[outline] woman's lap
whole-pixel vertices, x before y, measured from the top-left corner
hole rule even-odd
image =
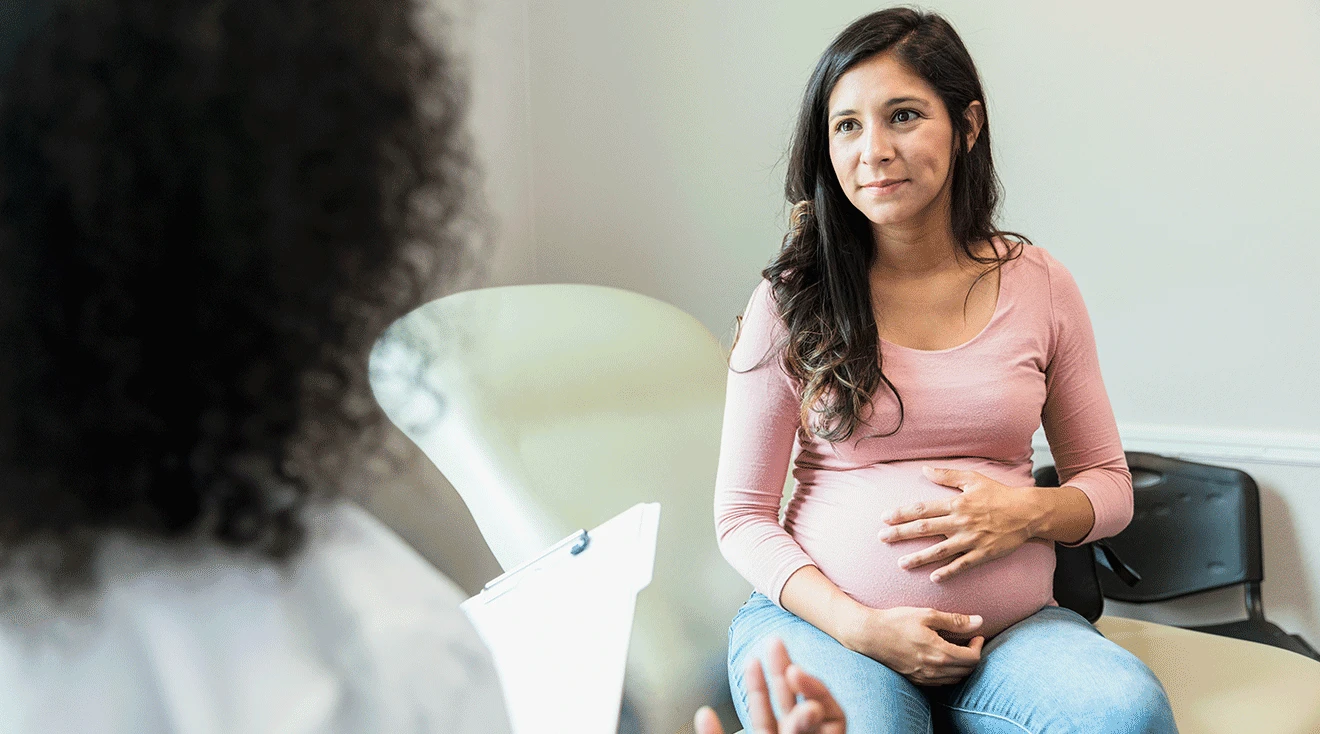
[[[842,707],[847,718],[849,734],[906,734],[932,731],[929,706],[918,687],[875,660],[847,649],[813,625],[778,607],[757,592],[739,611],[730,628],[729,665],[730,683],[736,709],[744,727],[750,729],[746,703],[747,688],[743,683],[743,669],[751,655],[764,660],[764,643],[773,636],[782,639],[793,663],[825,683]]]
[[[931,701],[940,720],[951,722],[958,732],[972,734],[1081,732],[1086,731],[1160,733],[1176,731],[1162,687],[1141,661],[1105,638],[1078,614],[1056,606],[1045,608],[995,637],[984,647],[981,665],[960,685],[921,689],[881,664],[845,648],[809,623],[783,610],[758,593],[739,612],[730,629],[730,681],[739,715],[747,726],[742,669],[751,654],[761,657],[767,638],[781,637],[795,663],[827,684],[848,716],[850,734],[932,731]]]

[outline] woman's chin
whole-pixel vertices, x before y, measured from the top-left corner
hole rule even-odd
[[[893,206],[871,207],[860,210],[874,226],[887,227],[900,226],[914,221],[914,214],[909,207]]]

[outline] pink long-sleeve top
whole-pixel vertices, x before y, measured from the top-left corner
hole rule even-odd
[[[923,538],[887,544],[877,538],[884,512],[916,502],[946,498],[959,492],[925,479],[921,466],[974,470],[1009,486],[1032,486],[1032,435],[1042,423],[1063,484],[1082,490],[1091,502],[1096,520],[1082,543],[1114,535],[1128,524],[1132,511],[1132,483],[1102,378],[1091,324],[1078,287],[1068,271],[1042,248],[1024,245],[1021,256],[1002,266],[997,306],[987,326],[968,342],[943,350],[918,350],[880,340],[882,368],[904,399],[905,415],[901,430],[889,437],[871,437],[892,430],[899,410],[891,392],[878,391],[870,417],[849,440],[833,444],[798,432],[801,384],[784,372],[779,353],[786,331],[767,281],[752,294],[731,359],[715,498],[715,522],[721,551],[734,568],[775,603],[791,574],[812,564],[849,596],[872,608],[915,606],[984,616],[981,633],[991,636],[1053,602],[1053,542],[1034,538],[1012,553],[934,584],[928,577],[937,565],[900,569],[897,559],[943,539]],[[790,463],[795,488],[780,520],[780,503]]]

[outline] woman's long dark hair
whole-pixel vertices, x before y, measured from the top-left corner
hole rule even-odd
[[[970,55],[951,25],[940,16],[903,7],[872,13],[852,23],[826,49],[806,86],[791,146],[785,192],[792,209],[789,229],[778,257],[762,272],[769,282],[788,333],[782,356],[783,368],[803,386],[801,409],[802,429],[831,442],[847,440],[868,417],[867,406],[882,385],[895,394],[899,419],[889,436],[901,428],[904,412],[901,396],[882,371],[868,276],[876,254],[871,224],[843,193],[829,158],[828,101],[836,82],[852,67],[881,53],[888,52],[937,90],[950,116],[954,141],[966,141],[970,126],[963,113],[974,100],[985,104],[981,83]],[[997,229],[993,222],[1000,191],[991,156],[989,121],[985,122],[971,151],[961,144],[955,146],[952,159],[951,226],[956,241],[971,260],[997,267],[1017,256],[1020,246],[997,256],[978,255],[973,249],[977,243],[1008,234],[1023,243],[1027,238]]]
[[[0,570],[39,547],[47,581],[78,580],[100,536],[111,529],[156,538],[201,537],[285,559],[301,545],[303,507],[336,491],[339,477],[359,462],[386,425],[367,383],[367,353],[380,332],[462,263],[471,227],[472,171],[461,129],[466,93],[453,60],[420,32],[414,0],[64,0],[25,43],[11,71],[0,70],[0,469]]]

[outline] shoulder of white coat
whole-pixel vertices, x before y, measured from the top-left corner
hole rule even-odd
[[[364,593],[362,601],[386,601],[438,608],[457,607],[467,595],[451,580],[423,558],[412,547],[381,521],[359,506],[346,500],[334,503],[323,512],[314,514],[309,526],[309,542],[299,561],[304,570],[325,572],[352,582],[342,586],[350,595],[360,588]]]
[[[416,719],[428,722],[429,730],[469,734],[509,731],[500,684],[490,652],[459,605],[467,596],[457,585],[428,562],[382,522],[355,504],[341,502],[322,518],[314,530],[319,534],[304,551],[301,584],[308,599],[324,594],[331,605],[342,605],[347,624],[341,633],[352,637],[359,661],[374,669],[375,678],[368,682],[367,695],[379,695],[403,712],[414,708]]]

